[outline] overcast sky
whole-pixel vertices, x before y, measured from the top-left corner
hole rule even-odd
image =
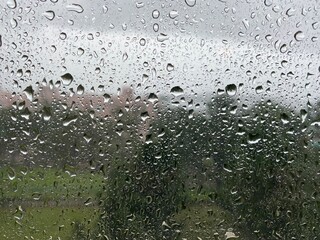
[[[319,96],[319,76],[320,30],[319,1],[274,1],[270,0],[260,1],[199,0],[159,1],[89,1],[85,0],[63,1],[59,0],[36,1],[8,0],[0,4],[0,33],[1,37],[0,64],[1,88],[10,91],[21,92],[27,87],[43,80],[58,82],[62,74],[69,73],[75,78],[69,86],[61,86],[61,91],[67,91],[71,88],[76,89],[79,84],[83,84],[86,92],[101,85],[105,86],[103,92],[114,92],[123,85],[133,85],[136,94],[146,94],[151,92],[168,94],[173,86],[180,86],[188,98],[201,101],[229,84],[236,84],[239,88],[236,96],[242,102],[249,104],[262,98],[275,100],[299,109],[304,108],[308,100],[314,104]]]

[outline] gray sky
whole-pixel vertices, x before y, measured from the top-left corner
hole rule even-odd
[[[168,94],[173,86],[181,86],[186,96],[200,102],[214,93],[230,84],[243,85],[238,90],[236,97],[243,103],[249,104],[261,99],[271,99],[299,109],[305,106],[308,100],[313,104],[319,98],[319,81],[320,21],[319,13],[320,5],[318,0],[302,1],[261,1],[195,0],[195,6],[192,0],[166,1],[89,1],[85,0],[63,1],[16,1],[16,9],[11,0],[0,2],[1,17],[0,32],[2,43],[0,50],[0,64],[1,88],[11,91],[21,92],[28,86],[34,86],[44,78],[55,83],[65,73],[71,73],[74,80],[69,86],[61,86],[61,91],[67,91],[71,88],[76,89],[79,84],[83,85],[86,91],[104,85],[104,92],[113,92],[125,84],[133,86],[137,94],[145,94],[152,92]],[[18,75],[21,68],[23,75]],[[159,29],[156,33],[156,23]]]

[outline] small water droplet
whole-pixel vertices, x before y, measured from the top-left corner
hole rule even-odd
[[[80,56],[84,54],[84,49],[82,48],[78,48],[77,55]]]
[[[160,14],[160,13],[157,9],[152,12],[152,17],[155,19],[159,18]]]
[[[169,38],[166,34],[162,33],[161,33],[157,36],[157,40],[160,42],[163,42],[169,39]]]
[[[227,85],[225,89],[226,89],[227,94],[230,96],[234,96],[237,92],[237,86],[234,84],[231,84]]]
[[[304,33],[301,31],[299,31],[295,33],[294,36],[295,40],[298,41],[302,41],[305,37]]]
[[[243,19],[242,22],[245,28],[248,30],[250,26],[248,19]]]
[[[55,18],[55,15],[54,11],[47,11],[42,14],[42,15],[47,18],[47,19],[51,21],[52,20]]]
[[[264,5],[268,7],[272,5],[273,4],[273,0],[264,0]]]
[[[166,68],[168,72],[170,72],[174,70],[174,66],[170,63],[168,63]]]
[[[260,86],[257,86],[255,90],[257,94],[259,94],[263,92],[263,88],[260,84]]]
[[[60,33],[59,37],[61,40],[65,40],[67,38],[67,34],[63,32],[61,33]]]
[[[84,10],[82,6],[78,4],[70,4],[72,5],[67,5],[66,7],[68,11],[74,11],[72,12],[82,13]]]
[[[288,48],[287,50],[287,46],[288,45],[284,44],[280,47],[280,52],[283,53],[287,52]]]
[[[10,22],[10,24],[12,28],[13,29],[17,27],[18,23],[16,19],[11,19]]]
[[[170,10],[169,16],[172,20],[173,19],[179,16],[179,15],[178,11],[174,10],[172,10],[171,12]]]
[[[153,26],[153,30],[156,32],[160,31],[159,30],[159,26],[156,22]]]
[[[147,41],[143,38],[141,38],[139,42],[139,43],[141,46],[145,46],[146,42]]]
[[[144,2],[138,2],[137,1],[136,6],[138,9],[144,7]]]
[[[185,3],[190,7],[192,7],[196,5],[196,0],[185,0]]]
[[[148,97],[148,101],[152,102],[153,103],[159,100],[158,99],[158,98],[156,94],[154,93],[150,93]]]
[[[181,87],[177,86],[173,87],[170,91],[170,93],[174,95],[174,96],[178,96],[182,95],[184,91],[183,90]]]
[[[128,54],[125,52],[122,57],[123,62],[125,62],[128,58]]]
[[[105,15],[108,11],[108,8],[105,4],[103,7],[103,12]]]

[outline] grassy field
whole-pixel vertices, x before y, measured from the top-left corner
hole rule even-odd
[[[75,174],[70,171],[66,171],[50,168],[39,168],[33,169],[4,167],[0,171],[0,214],[1,218],[0,225],[0,239],[68,239],[72,239],[72,235],[80,222],[87,229],[95,225],[99,215],[99,209],[97,205],[98,197],[104,185],[104,179],[102,175],[97,173],[94,174],[88,171],[79,171]]]

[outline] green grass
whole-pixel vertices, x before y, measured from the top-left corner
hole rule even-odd
[[[66,171],[50,168],[38,168],[30,170],[21,168],[16,168],[14,169],[7,167],[0,169],[0,199],[26,201],[55,201],[83,199],[94,198],[101,192],[105,181],[102,174],[93,174],[89,172],[70,173],[70,171]]]
[[[81,207],[77,208],[73,207],[69,208],[59,207],[46,207],[44,208],[38,207],[36,208],[26,208],[22,209],[16,208],[4,208],[0,209],[1,222],[0,227],[0,239],[10,239],[32,239],[36,240],[53,239],[67,240],[71,239],[77,224],[78,223],[84,224],[85,229],[89,229],[94,226],[97,219],[98,219],[99,213],[98,209],[93,207]]]

